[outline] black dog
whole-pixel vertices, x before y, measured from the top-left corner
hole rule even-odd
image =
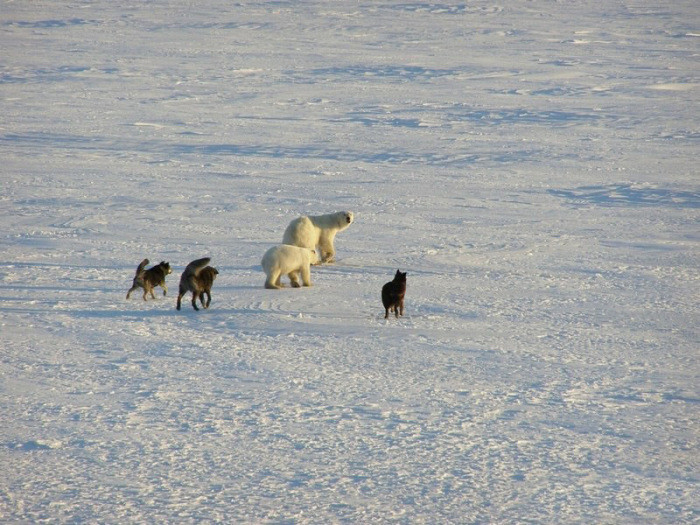
[[[389,312],[390,310],[394,312],[396,317],[403,316],[404,310],[404,300],[406,289],[406,272],[401,273],[398,269],[393,280],[393,281],[386,283],[382,288],[382,302],[385,308],[385,319],[388,318]]]
[[[190,262],[182,274],[179,286],[179,294],[177,300],[177,310],[181,310],[181,298],[188,292],[192,292],[192,305],[195,310],[199,310],[196,304],[197,297],[204,308],[208,308],[211,302],[211,290],[214,281],[219,272],[216,268],[209,266],[210,258],[203,258]],[[204,301],[204,294],[207,294],[207,302]]]
[[[133,284],[126,296],[128,300],[133,291],[140,287],[144,289],[143,299],[147,301],[147,295],[149,292],[154,300],[155,298],[153,291],[156,286],[161,286],[163,289],[163,295],[167,295],[167,287],[165,281],[165,277],[172,272],[169,263],[162,261],[157,265],[145,270],[145,266],[149,264],[149,259],[144,259],[137,268],[135,276],[133,280]]]

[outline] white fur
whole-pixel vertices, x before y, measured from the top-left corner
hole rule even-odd
[[[291,221],[284,232],[283,243],[310,249],[319,249],[322,262],[333,262],[335,257],[334,238],[337,233],[347,228],[354,220],[353,212],[341,211],[336,213],[314,216],[303,216]]]
[[[301,271],[303,286],[311,286],[310,273],[310,265],[318,263],[318,256],[315,250],[283,244],[270,248],[264,255],[261,262],[264,271],[267,276],[265,283],[265,288],[278,289],[282,287],[280,280],[282,275],[288,275],[293,287],[300,287],[298,276]]]

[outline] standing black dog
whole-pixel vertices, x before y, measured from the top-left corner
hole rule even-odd
[[[219,272],[216,268],[209,266],[210,258],[204,258],[193,261],[188,264],[181,277],[179,285],[179,294],[177,300],[177,310],[181,310],[181,298],[188,292],[192,292],[192,305],[195,310],[199,310],[196,304],[197,297],[205,309],[208,308],[211,302],[211,290],[214,281]],[[204,301],[204,294],[207,294],[207,302]]]
[[[382,288],[382,302],[385,308],[385,319],[388,318],[389,312],[390,310],[394,312],[396,317],[403,316],[404,310],[404,300],[406,289],[406,281],[407,273],[397,270],[395,275],[393,281],[386,283]]]
[[[133,291],[140,287],[144,289],[143,299],[147,301],[147,295],[149,292],[154,300],[155,298],[153,291],[156,286],[161,286],[163,289],[163,295],[167,295],[167,287],[165,281],[165,277],[172,272],[169,263],[162,261],[158,264],[147,270],[145,268],[149,263],[149,259],[144,259],[139,265],[136,271],[132,286],[125,297],[128,299]]]

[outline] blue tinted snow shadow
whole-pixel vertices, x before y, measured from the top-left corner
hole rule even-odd
[[[548,194],[568,200],[571,206],[585,206],[592,205],[608,207],[642,207],[661,206],[679,208],[688,208],[695,209],[700,207],[700,194],[696,192],[667,189],[657,187],[628,184],[614,184],[601,186],[585,186],[570,190],[548,190]]]
[[[72,26],[77,26],[91,24],[99,24],[99,21],[91,21],[80,18],[65,19],[67,20],[54,19],[35,21],[9,21],[2,24],[4,26],[10,26],[24,28],[39,29],[62,28]]]
[[[73,310],[64,312],[69,312],[76,317],[83,318],[116,319],[121,319],[125,320],[130,319],[142,320],[148,318],[174,317],[181,314],[181,311],[177,311],[175,307],[175,300],[165,305],[154,305],[149,309],[145,308],[141,310],[133,309],[93,310]],[[189,300],[186,304],[192,309]],[[141,298],[136,298],[138,299],[143,302]],[[153,302],[158,300],[149,300]]]
[[[436,166],[468,166],[478,162],[488,161],[501,163],[522,162],[538,158],[542,152],[540,147],[502,152],[492,152],[480,154],[473,154],[458,152],[454,154],[424,153],[401,149],[377,152],[316,146],[253,145],[237,144],[186,144],[155,140],[108,140],[100,137],[63,134],[37,133],[0,135],[0,145],[6,144],[16,148],[41,147],[43,152],[49,149],[67,149],[79,151],[103,152],[120,156],[136,153],[164,156],[167,160],[187,155],[202,155],[332,160],[342,162],[363,162],[381,164],[416,164]]]
[[[467,3],[455,3],[451,4],[439,3],[416,2],[414,3],[399,3],[394,5],[390,4],[384,5],[382,7],[398,11],[425,13],[440,15],[461,15],[469,13],[472,14],[492,14],[501,12],[503,8],[492,4],[488,4],[475,6]]]
[[[56,82],[74,79],[77,74],[90,70],[91,68],[87,66],[58,66],[54,68],[44,68],[28,71],[22,76],[8,74],[6,73],[0,74],[0,84],[16,84],[40,82]]]
[[[421,120],[413,118],[395,118],[397,117],[382,119],[384,118],[375,118],[359,113],[351,113],[349,118],[346,120],[341,120],[340,122],[346,121],[347,122],[358,123],[368,127],[380,126],[404,127],[409,128],[417,128],[421,127]]]
[[[5,447],[13,451],[28,452],[51,450],[52,448],[51,446],[35,440],[31,440],[24,442],[10,442],[5,444]]]
[[[369,80],[378,78],[382,79],[407,80],[413,81],[420,80],[426,80],[454,75],[460,72],[459,70],[447,69],[433,69],[416,66],[392,65],[376,66],[370,67],[361,66],[336,67],[320,68],[309,71],[310,75],[314,76],[329,77],[335,79],[349,78],[355,81],[364,79]]]
[[[471,111],[463,114],[457,113],[452,113],[448,114],[449,120],[456,121],[465,121],[477,124],[487,125],[522,124],[536,124],[563,125],[581,122],[591,122],[601,120],[603,116],[596,113],[588,113],[557,111],[533,111],[525,109],[514,109],[510,110],[496,110],[498,111],[485,110]]]

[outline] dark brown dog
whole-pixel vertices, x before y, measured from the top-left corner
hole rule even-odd
[[[394,312],[396,317],[403,316],[404,310],[404,300],[406,289],[406,282],[407,272],[401,273],[398,269],[393,280],[393,281],[386,283],[382,288],[382,302],[385,308],[385,319],[388,318],[389,312],[390,310]]]
[[[181,310],[181,298],[188,292],[192,292],[192,305],[195,310],[199,310],[196,304],[197,297],[205,309],[208,308],[211,302],[211,289],[215,279],[218,274],[218,270],[208,265],[210,258],[203,258],[191,262],[186,268],[181,277],[179,288],[179,294],[177,300],[177,310]],[[205,293],[207,296],[207,300],[205,304],[204,297]]]
[[[146,301],[148,292],[154,300],[155,296],[153,291],[156,286],[161,286],[163,289],[163,296],[167,295],[167,287],[165,281],[165,277],[172,272],[169,263],[162,261],[158,264],[146,270],[145,268],[149,263],[149,259],[144,259],[137,268],[131,289],[127,292],[126,299],[129,299],[132,292],[140,287],[144,289],[143,299]]]

